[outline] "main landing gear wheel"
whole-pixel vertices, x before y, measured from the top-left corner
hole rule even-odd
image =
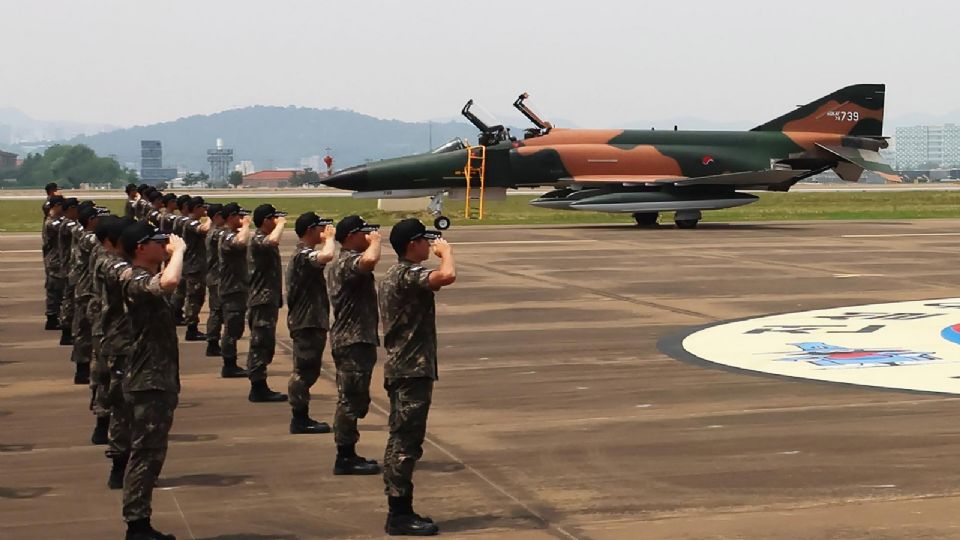
[[[445,216],[439,216],[434,220],[434,224],[437,229],[442,231],[446,230],[450,227],[451,223],[450,219]]]
[[[698,224],[698,220],[675,220],[676,226],[681,229],[692,229],[696,228]]]
[[[652,227],[657,225],[658,221],[659,213],[655,212],[647,213],[638,212],[633,214],[633,218],[635,219],[637,226],[642,227]]]
[[[698,210],[678,210],[675,215],[675,223],[678,228],[683,229],[692,229],[696,228],[698,223],[702,218],[702,213]]]

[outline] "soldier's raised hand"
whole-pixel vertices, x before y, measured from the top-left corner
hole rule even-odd
[[[252,218],[249,214],[244,216],[243,216],[241,220],[241,227],[243,228],[247,228],[251,225]]]
[[[380,244],[381,240],[381,234],[379,230],[375,230],[366,234],[366,238],[371,244],[376,243]]]
[[[431,246],[433,252],[437,257],[443,258],[450,254],[452,249],[450,245],[444,238],[439,238],[434,240]]]
[[[186,244],[184,240],[180,237],[176,235],[170,234],[166,249],[167,254],[172,256],[175,252],[180,251],[186,251]]]
[[[326,225],[321,235],[322,239],[327,242],[335,238],[336,230],[333,225]]]

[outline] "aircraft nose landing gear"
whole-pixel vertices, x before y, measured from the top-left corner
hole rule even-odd
[[[437,229],[443,231],[448,229],[451,225],[451,220],[442,214],[442,209],[445,192],[439,192],[432,197],[430,202],[427,207],[428,212],[432,215],[435,216],[434,225]]]

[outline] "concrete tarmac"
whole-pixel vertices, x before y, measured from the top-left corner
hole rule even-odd
[[[440,368],[424,455],[415,474],[417,510],[434,518],[446,538],[535,539],[860,540],[960,538],[960,399],[765,377],[688,364],[661,353],[675,335],[717,321],[772,313],[876,302],[957,296],[956,260],[960,220],[705,224],[698,230],[638,229],[628,226],[453,228],[444,235],[453,243],[460,271],[457,284],[438,293]],[[386,506],[380,477],[333,477],[334,444],[330,435],[289,435],[287,404],[249,404],[246,381],[219,379],[219,360],[203,357],[204,343],[181,344],[182,391],[166,465],[154,499],[154,526],[185,540],[292,540],[382,537]],[[30,540],[123,538],[119,492],[105,488],[109,463],[90,439],[89,389],[73,385],[68,348],[57,346],[58,332],[43,332],[42,275],[38,235],[0,235],[0,539]],[[378,364],[371,413],[361,424],[360,454],[380,459],[386,436],[386,399]],[[323,376],[314,389],[313,416],[330,422],[334,404],[333,365],[326,351]],[[270,386],[284,390],[291,366],[283,309],[276,360],[270,368]],[[378,275],[394,260],[386,244]],[[285,262],[295,241],[287,230],[283,251]]]

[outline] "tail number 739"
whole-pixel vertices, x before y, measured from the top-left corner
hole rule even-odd
[[[859,112],[855,111],[850,112],[846,111],[831,111],[826,114],[829,116],[833,116],[836,121],[841,122],[855,122],[859,121],[860,117]]]

